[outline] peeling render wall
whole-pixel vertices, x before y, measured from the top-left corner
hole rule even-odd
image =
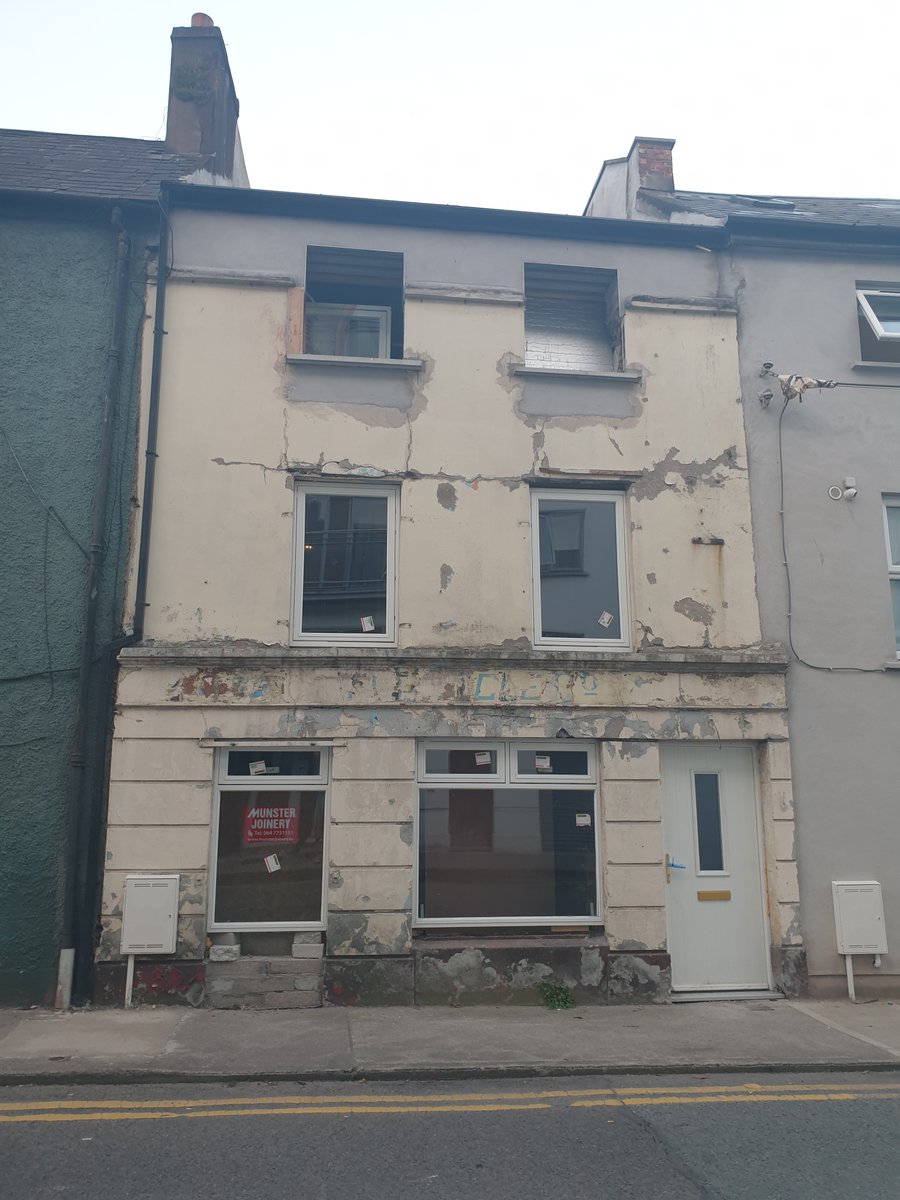
[[[760,643],[734,313],[718,302],[708,256],[699,252],[558,243],[190,214],[173,217],[179,261],[168,285],[160,431],[145,644],[124,654],[113,758],[101,956],[117,957],[122,879],[131,869],[184,872],[178,954],[191,959],[203,953],[213,753],[207,739],[323,739],[332,746],[326,955],[374,961],[410,954],[416,739],[426,737],[553,737],[560,731],[604,742],[600,783],[602,872],[610,947],[623,954],[666,950],[658,742],[670,739],[750,740],[764,758],[787,738],[781,650]],[[350,479],[359,467],[400,479],[397,648],[289,647],[294,475]],[[529,480],[551,478],[556,470],[629,480],[626,508],[632,650],[618,654],[533,651]],[[406,254],[405,352],[421,370],[286,362],[290,280],[302,285],[306,244],[401,250]],[[530,260],[618,270],[627,376],[586,388],[584,380],[516,374],[524,358],[523,264]],[[775,948],[797,932],[787,860],[787,812],[774,813],[782,776],[760,775],[766,827],[766,878]],[[278,283],[210,282],[204,271],[279,270]],[[635,298],[686,293],[689,304]],[[620,992],[638,968],[625,966],[617,976]]]

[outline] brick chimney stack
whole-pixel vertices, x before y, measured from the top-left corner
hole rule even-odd
[[[641,205],[640,190],[645,188],[662,191],[674,191],[672,150],[675,144],[674,139],[636,137],[626,158],[605,160],[583,214],[602,218],[660,220],[658,211],[651,205]]]
[[[198,166],[214,175],[232,179],[235,174],[236,142],[238,146],[238,175],[243,168],[237,131],[239,108],[222,33],[211,18],[203,13],[194,13],[190,27],[175,27],[171,33],[172,50],[165,145],[170,152],[199,158]]]
[[[635,169],[637,188],[643,187],[670,191],[674,190],[674,182],[672,152],[674,141],[668,139],[646,138],[635,138],[629,154],[629,167]]]

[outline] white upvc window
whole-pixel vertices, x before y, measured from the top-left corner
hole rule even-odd
[[[894,290],[869,288],[857,290],[857,297],[860,309],[876,338],[880,341],[900,341],[900,287]]]
[[[296,643],[355,645],[363,643],[388,644],[396,643],[396,553],[398,510],[398,488],[304,480],[295,484],[295,531],[291,639]]]
[[[414,924],[419,927],[486,927],[602,924],[600,909],[596,744],[575,739],[548,741],[437,740],[418,745],[419,789],[416,822],[417,867],[414,894]]]
[[[305,309],[304,348],[306,353],[316,355],[373,358],[386,358],[390,356],[391,334],[391,308],[384,306],[306,302]]]
[[[896,656],[900,659],[900,496],[885,498],[884,507],[885,531],[889,579],[895,635]]]
[[[630,649],[630,626],[626,583],[627,569],[624,530],[624,498],[622,493],[580,490],[535,489],[532,493],[532,522],[534,645],[601,650]]]
[[[323,930],[326,896],[323,876],[327,859],[327,816],[328,750],[322,747],[245,745],[217,752],[209,879],[209,929],[241,931]]]

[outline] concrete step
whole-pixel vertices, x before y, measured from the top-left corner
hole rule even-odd
[[[225,1009],[266,1009],[313,1008],[322,1006],[323,959],[319,958],[271,957],[245,957],[229,962],[206,962],[206,1003],[209,1007]]]

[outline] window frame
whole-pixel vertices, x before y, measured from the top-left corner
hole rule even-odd
[[[531,519],[533,642],[535,648],[581,649],[594,652],[601,651],[627,652],[632,648],[628,577],[628,559],[625,534],[625,494],[620,491],[597,489],[559,489],[531,487]],[[613,504],[615,508],[619,611],[621,636],[617,639],[605,638],[586,638],[576,639],[547,637],[542,634],[540,536],[540,503],[542,499]],[[561,574],[552,576],[558,579],[567,577]]]
[[[330,748],[315,746],[320,753],[321,777],[299,776],[227,776],[227,757],[229,750],[252,750],[258,747],[250,744],[216,748],[213,778],[213,793],[208,864],[206,925],[209,932],[259,932],[324,931],[326,926],[328,891],[330,814]],[[218,873],[218,840],[222,793],[257,791],[304,791],[325,793],[323,827],[321,903],[320,918],[315,921],[269,922],[228,922],[215,920]],[[271,751],[306,749],[304,744],[265,747]]]
[[[413,842],[412,929],[539,927],[563,926],[602,927],[604,922],[600,835],[600,794],[598,770],[598,743],[592,739],[552,740],[519,740],[485,741],[474,739],[426,739],[418,743],[415,802],[413,809]],[[590,791],[594,794],[592,816],[594,852],[595,915],[429,918],[420,916],[420,893],[421,816],[420,789],[425,788],[456,788],[468,790],[517,790],[531,788],[546,779],[553,779],[553,787],[536,788],[540,790]],[[498,773],[503,779],[485,776],[473,777],[430,775],[425,772],[425,749],[432,748],[494,749],[500,747],[503,756],[498,755]],[[587,749],[589,775],[574,777],[550,776],[529,776],[517,780],[512,777],[518,749]]]
[[[397,645],[397,547],[399,532],[399,487],[395,485],[377,485],[364,482],[329,481],[294,478],[294,508],[292,570],[290,606],[290,645],[326,646]],[[385,497],[387,501],[386,518],[386,570],[385,633],[304,632],[302,628],[303,574],[305,535],[305,497],[311,493],[375,497]]]
[[[596,786],[597,781],[596,766],[596,757],[587,752],[587,773],[583,775],[567,775],[536,771],[532,774],[518,770],[518,753],[522,751],[539,753],[543,751],[573,752],[586,750],[589,746],[580,739],[558,739],[551,742],[540,740],[510,743],[509,760],[509,783],[529,783],[551,780],[555,783],[572,784],[582,783],[589,786]]]
[[[336,347],[323,355],[321,352],[308,352],[310,357],[325,357],[340,356],[358,358],[364,360],[374,358],[386,359],[390,357],[391,337],[391,310],[389,306],[316,301],[308,300],[304,306],[304,329],[303,342],[305,347],[307,340],[306,322],[319,311],[336,314],[343,312],[350,316],[379,316],[379,353],[375,356],[350,354],[345,350],[340,352]]]
[[[328,760],[327,749],[320,745],[314,746],[301,745],[297,746],[250,744],[221,747],[217,759],[216,782],[225,785],[234,785],[237,789],[242,782],[245,786],[260,780],[272,782],[281,779],[295,780],[302,779],[313,785],[319,785],[318,790],[328,783]],[[257,753],[261,759],[268,753],[298,752],[299,751],[319,753],[319,772],[316,776],[232,775],[228,773],[228,753]]]
[[[857,289],[856,294],[859,307],[877,340],[885,342],[900,342],[900,332],[890,332],[885,330],[868,299],[869,296],[889,296],[900,302],[900,284],[895,288],[891,289],[884,287],[879,288],[871,287]]]
[[[888,597],[891,610],[891,621],[894,626],[895,638],[895,657],[900,661],[900,645],[897,645],[897,641],[900,636],[900,630],[894,625],[893,610],[892,582],[897,581],[900,585],[900,562],[893,562],[891,546],[890,529],[888,519],[888,509],[900,509],[900,495],[890,495],[882,497],[884,531],[889,584]]]

